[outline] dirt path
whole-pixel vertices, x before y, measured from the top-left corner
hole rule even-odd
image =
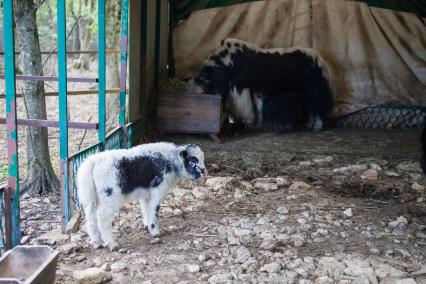
[[[180,143],[197,143],[204,149],[210,177],[205,184],[184,183],[171,191],[160,210],[161,240],[160,244],[150,244],[150,238],[143,229],[138,205],[127,204],[114,219],[114,230],[122,249],[118,252],[110,252],[104,249],[94,250],[88,245],[86,232],[80,231],[55,242],[38,237],[46,230],[33,230],[28,237],[30,243],[49,243],[61,251],[57,283],[76,283],[81,274],[113,283],[371,283],[425,283],[426,231],[426,208],[424,188],[412,184],[426,185],[416,160],[419,154],[418,130],[377,131],[343,130],[332,130],[319,133],[302,132],[277,135],[268,133],[247,135],[239,138],[226,140],[220,145],[213,144],[204,136],[169,135],[163,139]],[[48,200],[27,198],[28,220],[24,221],[27,229],[37,224],[30,217],[45,212],[46,207],[58,212],[58,196],[50,196]]]

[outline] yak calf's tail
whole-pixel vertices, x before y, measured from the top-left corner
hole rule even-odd
[[[77,187],[78,199],[80,203],[81,207],[86,215],[90,215],[92,213],[96,210],[97,198],[96,188],[94,183],[93,174],[94,161],[89,157],[80,165],[77,176]]]

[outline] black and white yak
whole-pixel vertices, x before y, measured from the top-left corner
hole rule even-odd
[[[85,214],[87,222],[87,229],[91,244],[96,248],[104,245],[112,250],[116,249],[118,245],[112,234],[112,222],[113,216],[120,208],[123,202],[136,200],[140,202],[145,229],[154,237],[158,237],[160,233],[158,214],[161,202],[171,187],[181,180],[186,179],[198,180],[205,175],[204,154],[199,147],[191,144],[178,146],[171,143],[161,142],[141,145],[129,149],[111,150],[95,154],[87,158],[80,166],[77,177],[78,197]]]
[[[323,118],[331,112],[333,107],[333,98],[330,86],[331,76],[331,69],[329,65],[316,50],[304,48],[285,48],[263,49],[254,44],[237,39],[229,38],[222,41],[220,47],[213,51],[209,58],[205,61],[199,74],[189,82],[194,92],[223,95],[227,108],[234,120],[246,126],[251,125],[258,127],[280,130],[299,128],[304,126],[310,129],[319,130],[323,129]]]

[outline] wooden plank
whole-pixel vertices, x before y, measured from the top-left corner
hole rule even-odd
[[[159,118],[157,124],[158,129],[165,132],[172,132],[195,133],[218,133],[220,130],[220,121],[203,120],[189,119],[185,118],[175,119],[163,119]]]
[[[213,120],[220,120],[220,110],[217,108],[207,107],[209,106],[203,108],[199,107],[198,108],[178,107],[171,108],[167,107],[160,107],[157,112],[158,117],[163,118],[183,118],[181,117],[188,118],[198,119]]]
[[[173,95],[171,96],[159,96],[159,108],[163,107],[167,107],[171,108],[178,107],[199,108],[203,108],[207,106],[220,108],[221,104],[221,97],[209,97],[202,95],[195,96],[189,95]]]
[[[15,80],[30,81],[57,81],[61,80],[58,77],[54,76],[45,76],[25,75],[16,75],[16,76]],[[92,78],[72,77],[68,77],[67,80],[69,82],[73,82],[92,83],[96,83],[98,82],[98,78]],[[4,75],[0,75],[0,79],[4,79],[5,77]]]
[[[80,90],[76,91],[67,91],[67,95],[69,96],[84,95],[89,95],[98,94],[98,90]],[[106,93],[117,94],[120,92],[119,88],[111,88],[113,89],[108,89],[107,88]],[[58,96],[58,92],[46,92],[44,93],[45,97],[54,96]],[[4,99],[5,97],[5,95],[4,94],[0,94],[0,99]],[[16,97],[22,97],[23,95],[17,92]]]
[[[129,58],[132,58],[129,61],[129,104],[128,108],[129,114],[129,121],[132,122],[137,120],[141,115],[140,103],[141,87],[141,49],[142,23],[141,19],[142,15],[142,2],[139,0],[130,0],[129,19]]]
[[[59,126],[59,121],[48,120],[36,119],[17,119],[17,125],[29,126],[40,127],[47,127],[58,128]],[[88,129],[97,130],[98,128],[98,123],[75,122],[68,122],[68,128],[81,129]],[[0,124],[6,124],[6,118],[0,118]]]
[[[72,51],[68,51],[65,53],[70,54],[74,54],[78,55],[83,54],[96,54],[99,52],[96,50],[74,50]],[[57,54],[57,51],[41,51],[40,53],[43,55]],[[106,53],[109,54],[116,54],[121,52],[118,50],[106,50]],[[4,55],[4,52],[0,51],[0,56]],[[18,55],[22,52],[15,52],[15,55]]]

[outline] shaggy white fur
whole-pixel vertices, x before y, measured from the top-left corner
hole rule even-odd
[[[112,234],[112,222],[113,216],[119,209],[123,202],[138,200],[140,203],[145,227],[153,237],[158,237],[160,233],[158,222],[158,211],[161,203],[169,189],[182,179],[199,179],[205,174],[204,155],[200,148],[194,145],[184,145],[178,146],[171,143],[160,142],[137,146],[130,149],[112,150],[95,154],[86,159],[80,166],[77,177],[78,198],[83,209],[87,220],[87,228],[91,243],[96,248],[106,246],[113,250],[119,247]]]

